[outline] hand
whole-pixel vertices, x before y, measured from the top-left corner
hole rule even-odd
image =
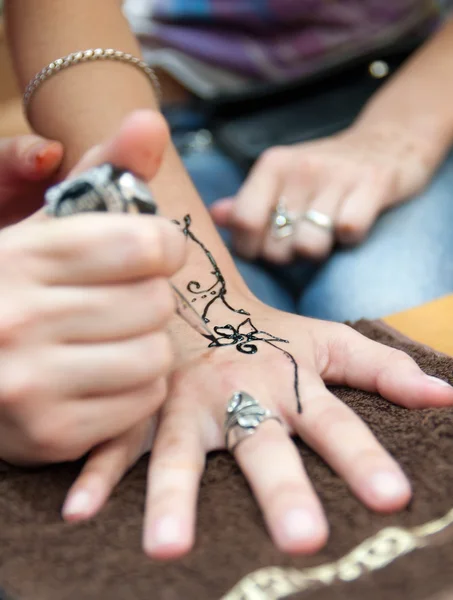
[[[438,153],[430,152],[426,142],[417,138],[405,129],[379,123],[374,126],[358,124],[335,136],[308,143],[270,149],[258,161],[236,198],[220,200],[212,206],[211,213],[217,225],[230,228],[233,233],[233,246],[238,253],[249,259],[260,257],[275,263],[289,263],[298,255],[320,260],[329,256],[335,241],[345,244],[356,244],[363,240],[382,211],[416,194],[427,184],[439,160]],[[292,236],[276,240],[269,227],[271,216],[280,199],[286,208],[297,220]],[[314,210],[327,216],[332,223],[332,227],[322,227],[304,218],[308,210]]]
[[[172,363],[171,342],[165,328],[174,312],[175,303],[168,279],[183,263],[185,244],[182,234],[167,220],[152,216],[100,214],[87,214],[53,220],[41,214],[0,232],[0,457],[12,463],[27,464],[72,460],[83,455],[96,445],[119,436],[157,410],[166,395],[165,377]],[[82,159],[78,170],[108,161],[132,170],[144,178],[151,178],[156,171],[168,138],[165,123],[157,115],[138,113],[128,118],[117,135],[102,147],[95,149]]]
[[[62,161],[63,149],[60,143],[46,140],[34,135],[25,135],[20,137],[0,139],[0,223],[1,227],[17,222],[33,213],[41,207],[43,202],[43,192],[50,184]]]
[[[376,511],[389,512],[404,508],[411,496],[410,485],[396,462],[380,445],[359,417],[326,388],[326,384],[345,385],[379,393],[390,401],[412,409],[452,406],[453,390],[446,382],[425,375],[411,358],[401,352],[369,340],[345,325],[318,321],[279,312],[240,295],[232,303],[235,308],[245,308],[252,316],[238,315],[218,306],[210,314],[211,322],[219,326],[216,330],[218,346],[207,349],[208,343],[188,336],[187,332],[173,330],[182,351],[171,381],[168,397],[161,410],[150,462],[144,531],[144,549],[151,557],[161,559],[174,558],[188,551],[193,546],[198,487],[208,451],[224,448],[223,423],[228,400],[237,389],[246,391],[281,419],[282,425],[269,420],[238,446],[235,455],[263,512],[270,533],[278,547],[285,552],[314,552],[324,544],[328,535],[328,525],[320,503],[289,435],[298,435],[327,461],[365,504]],[[101,507],[122,475],[135,461],[152,438],[151,422],[147,422],[89,461],[69,493],[68,500],[83,499],[83,510],[70,515],[78,520],[90,517]],[[298,390],[303,412],[298,413],[294,364],[285,352],[291,354],[298,366]]]

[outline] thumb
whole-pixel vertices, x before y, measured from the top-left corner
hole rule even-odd
[[[210,208],[210,213],[212,218],[217,226],[225,228],[231,227],[232,223],[233,213],[234,208],[235,200],[234,198],[225,198],[215,202]]]
[[[0,139],[0,186],[4,185],[14,188],[24,182],[40,181],[48,178],[57,171],[63,157],[63,147],[59,142],[51,141],[35,135],[26,135],[17,137]]]
[[[141,110],[133,113],[125,118],[117,133],[109,140],[93,148],[86,153],[70,173],[68,177],[73,177],[90,168],[107,162],[124,169],[129,170],[146,181],[150,180],[157,172],[162,160],[169,138],[169,132],[165,120],[159,113],[149,110]]]
[[[126,117],[119,129],[110,139],[88,150],[68,175],[68,179],[74,178],[90,168],[106,163],[110,163],[118,167],[129,170],[146,181],[150,180],[157,172],[162,160],[169,138],[169,131],[163,116],[156,112],[149,110],[141,110],[133,113]],[[32,220],[40,220],[48,218],[42,210],[32,216]]]

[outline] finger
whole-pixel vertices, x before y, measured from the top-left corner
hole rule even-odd
[[[100,146],[90,150],[81,160],[67,177],[71,178],[92,167],[103,163],[108,162],[125,169],[129,170],[146,181],[150,180],[157,172],[162,160],[164,152],[169,140],[168,128],[164,119],[160,114],[150,110],[137,111],[126,117],[117,134]]]
[[[236,197],[231,221],[234,233],[233,238],[233,246],[240,255],[248,259],[256,258],[260,251],[269,222],[270,215],[278,200],[278,192],[281,188],[284,170],[287,166],[286,161],[287,153],[283,150],[274,148],[263,155],[253,169]]]
[[[323,182],[318,182],[320,188],[316,191],[312,200],[306,208],[306,211],[312,211],[328,218],[332,224],[332,228],[327,227],[323,227],[309,220],[307,212],[307,218],[303,218],[298,222],[294,239],[294,247],[297,253],[318,260],[326,258],[331,252],[334,242],[334,226],[336,219],[338,209],[346,192],[341,181],[337,181],[326,186]]]
[[[235,203],[235,198],[224,198],[213,203],[210,208],[210,213],[212,218],[214,222],[218,227],[225,228],[229,228],[232,224],[232,220]]]
[[[131,390],[147,387],[156,379],[167,374],[172,366],[173,353],[167,332],[159,331],[154,333],[117,342],[108,342],[100,344],[75,344],[54,347],[43,353],[42,359],[37,358],[35,369],[42,371],[41,378],[38,373],[33,380],[41,382],[39,393],[58,394],[67,398],[82,398],[124,393]],[[22,376],[27,380],[27,373]],[[12,377],[6,373],[5,378]],[[29,378],[34,377],[30,372]]]
[[[184,554],[193,546],[195,535],[195,522],[196,508],[199,485],[205,462],[205,451],[196,418],[189,408],[172,412],[164,407],[151,457],[148,479],[143,544],[146,554],[156,559],[164,559],[175,558]]]
[[[371,509],[384,512],[389,512],[401,509],[407,504],[411,496],[410,484],[397,463],[379,443],[365,424],[353,411],[327,390],[321,378],[316,374],[304,371],[301,375],[301,394],[305,399],[303,414],[295,414],[290,423],[305,442],[329,464],[349,485],[354,493]]]
[[[25,182],[38,181],[48,177],[57,170],[61,162],[63,154],[63,147],[59,142],[47,140],[41,137],[34,135],[25,135],[20,137],[12,138],[0,139],[0,187],[5,184],[9,185],[13,184],[17,185]]]
[[[27,453],[36,457],[36,463],[49,463],[75,461],[83,457],[90,449],[115,438],[152,417],[160,408],[166,396],[166,379],[162,377],[153,381],[149,386],[114,395],[102,397],[97,396],[62,402],[57,405],[51,402],[47,404],[29,402],[18,408],[15,417],[18,427],[27,432],[26,449]]]
[[[425,374],[411,357],[401,351],[373,341],[344,325],[335,325],[338,331],[332,338],[332,324],[329,324],[328,338],[325,343],[329,348],[329,356],[327,364],[323,370],[323,379],[328,383],[343,385],[368,391],[377,392],[385,398],[395,403],[409,408],[418,409],[432,407],[444,407],[453,405],[453,388],[445,381]]]
[[[52,293],[42,294],[42,299],[36,299],[31,310],[40,314],[36,322],[41,327],[40,333],[43,337],[67,344],[113,341],[142,336],[165,326],[175,311],[175,300],[173,290],[166,279],[156,277],[152,279],[124,285],[82,288],[58,287],[52,289]]]
[[[358,244],[364,239],[376,220],[382,210],[388,203],[388,199],[392,194],[392,189],[394,186],[389,178],[370,176],[364,177],[360,184],[351,191],[344,199],[339,208],[336,220],[336,236],[339,241],[344,244]]]
[[[328,534],[328,527],[319,501],[304,469],[299,455],[284,428],[275,421],[269,421],[260,425],[256,432],[237,446],[235,457],[246,477],[263,512],[269,530],[276,544],[282,551],[312,553],[318,550],[325,544]]]
[[[97,285],[130,281],[158,276],[171,276],[183,265],[185,250],[185,239],[181,232],[168,220],[156,216],[107,214],[83,214],[60,220],[30,221],[5,231],[3,237],[3,245],[17,262],[28,256],[34,272],[43,283],[54,285]]]
[[[151,420],[139,424],[119,437],[101,444],[91,452],[81,472],[67,494],[62,510],[63,518],[68,521],[79,521],[89,519],[96,515],[103,507],[117,485],[128,471],[151,446],[155,425],[155,421]]]
[[[261,252],[264,258],[274,263],[283,264],[289,263],[293,258],[294,253],[295,235],[298,227],[297,222],[303,214],[313,192],[314,181],[313,174],[309,169],[307,165],[303,164],[288,173],[280,198],[285,208],[296,221],[294,224],[292,234],[286,237],[278,238],[273,234],[272,228],[268,225]]]

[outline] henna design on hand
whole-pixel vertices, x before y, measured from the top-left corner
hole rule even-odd
[[[263,342],[283,353],[291,362],[294,368],[294,389],[296,397],[298,414],[302,412],[299,388],[299,374],[298,365],[293,355],[276,344],[281,343],[288,344],[289,341],[257,329],[251,321],[250,314],[243,309],[236,309],[229,304],[225,297],[227,293],[227,284],[213,255],[191,230],[191,216],[187,214],[184,218],[184,225],[181,232],[200,247],[210,262],[212,269],[211,273],[216,279],[209,287],[204,288],[199,281],[190,281],[186,287],[189,292],[204,299],[211,296],[205,306],[202,315],[205,322],[209,322],[208,314],[210,309],[215,302],[220,300],[226,308],[235,313],[244,315],[249,317],[236,328],[230,324],[213,327],[216,336],[203,335],[210,341],[209,348],[235,345],[237,350],[244,354],[254,354],[259,350],[255,342]],[[181,226],[180,222],[174,221],[176,225]]]

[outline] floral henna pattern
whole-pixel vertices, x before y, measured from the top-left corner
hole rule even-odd
[[[210,263],[212,270],[210,274],[215,277],[214,281],[209,287],[202,287],[201,283],[197,281],[190,281],[187,286],[187,290],[191,293],[204,299],[209,298],[203,310],[202,317],[207,324],[209,322],[208,313],[211,307],[216,301],[220,300],[227,308],[233,312],[249,316],[249,313],[242,309],[235,309],[228,303],[225,297],[227,293],[227,289],[226,282],[214,258],[211,253],[197,237],[193,233],[190,229],[191,223],[191,218],[189,214],[184,217],[184,225],[182,229],[183,234],[197,244],[202,250],[208,259]],[[181,226],[181,222],[174,221],[177,225]],[[198,298],[193,298],[193,303]]]
[[[219,336],[208,347],[231,345],[236,345],[238,351],[248,354],[254,354],[258,350],[257,346],[250,342],[263,341],[267,342],[271,341],[289,343],[288,340],[281,339],[263,331],[259,331],[252,323],[250,318],[241,323],[236,329],[231,325],[220,326],[214,327],[214,332]]]
[[[230,324],[213,327],[215,336],[203,336],[211,342],[208,347],[236,346],[237,350],[244,354],[255,354],[258,350],[257,343],[264,343],[283,353],[291,362],[294,368],[294,388],[298,413],[302,412],[299,388],[299,374],[298,365],[293,355],[276,344],[288,344],[289,341],[257,329],[251,321],[250,314],[243,309],[235,309],[226,301],[227,287],[226,282],[212,254],[194,234],[190,229],[191,223],[191,215],[185,215],[182,233],[201,248],[208,259],[212,268],[211,274],[216,278],[209,287],[203,287],[199,281],[190,281],[187,286],[187,290],[195,296],[192,302],[196,301],[198,295],[203,299],[209,298],[205,305],[202,316],[205,322],[209,323],[208,313],[212,305],[219,300],[232,312],[248,316],[237,328]],[[174,221],[176,225],[181,226],[180,222]]]

